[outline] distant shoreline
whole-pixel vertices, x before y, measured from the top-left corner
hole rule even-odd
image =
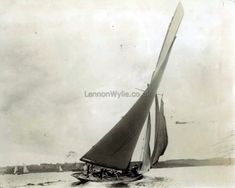
[[[203,166],[209,166],[230,165],[234,165],[235,163],[235,158],[212,158],[210,159],[175,159],[163,161],[159,161],[153,168],[171,168],[182,167]],[[71,171],[82,170],[83,163],[78,162],[80,163],[55,163],[57,164],[49,163],[43,163],[39,165],[36,164],[28,165],[27,166],[29,173],[35,173],[54,172],[58,172],[59,170],[59,166],[61,166],[62,170],[65,171]],[[4,167],[0,167],[0,174],[13,174],[15,166],[6,166]],[[136,161],[132,162],[131,166],[140,163],[140,162]],[[21,170],[23,169],[23,165],[16,166]]]
[[[211,158],[209,159],[178,159],[172,160],[160,161],[152,168],[167,168],[184,167],[201,166],[212,166],[229,165],[234,165],[235,163],[235,158]]]
[[[61,166],[63,172],[64,171],[70,171],[82,169],[82,163],[55,163],[57,164],[49,163],[41,163],[40,165],[36,164],[27,165],[27,169],[29,170],[29,173],[36,173],[53,172],[57,172],[61,171],[59,169]],[[0,167],[0,174],[13,174],[15,166],[6,166],[4,167]],[[21,173],[23,170],[23,166],[21,165],[17,165],[18,168]]]

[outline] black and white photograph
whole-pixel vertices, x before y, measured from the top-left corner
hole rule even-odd
[[[101,0],[0,0],[0,164],[0,188],[71,188],[75,187],[90,188],[110,188],[114,187],[145,188],[182,188],[201,187],[206,188],[235,187],[235,34],[235,0],[229,0]]]

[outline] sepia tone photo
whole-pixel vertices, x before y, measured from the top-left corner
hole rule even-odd
[[[30,1],[2,0],[0,8],[0,49],[1,67],[0,82],[0,188],[36,187],[56,187],[60,188],[79,187],[163,187],[235,187],[235,181],[235,144],[235,111],[235,54],[235,0],[184,0],[180,1],[154,0],[128,0],[124,1],[106,0],[97,1],[93,0],[58,0]]]

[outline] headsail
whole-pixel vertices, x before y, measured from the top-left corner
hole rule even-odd
[[[151,159],[152,163],[152,165],[156,164],[158,161],[160,156],[164,154],[166,148],[168,143],[168,137],[167,133],[166,122],[164,114],[164,103],[162,99],[161,102],[160,109],[159,111],[158,98],[156,94],[155,101],[155,106],[156,110],[155,119],[155,134],[154,147]]]
[[[141,172],[143,173],[146,172],[150,169],[151,165],[151,155],[150,146],[149,142],[150,144],[151,128],[151,118],[150,111],[148,117],[147,122],[146,133],[144,138],[145,138],[144,142],[143,155],[142,165],[140,171]]]
[[[162,123],[163,129],[162,127],[163,131],[162,131],[163,133],[161,134],[165,135],[162,137],[164,138],[162,150],[160,154],[162,155],[164,154],[168,144],[168,136],[166,123],[166,119],[164,113],[164,103],[162,99],[161,100],[160,112],[162,116]]]
[[[142,95],[132,107],[126,114],[105,136],[84,155],[80,160],[90,163],[106,167],[117,169],[126,169],[130,161],[137,142],[141,131],[148,114],[156,92],[158,88],[169,57],[172,46],[175,40],[175,36],[183,16],[183,9],[180,3],[177,8],[174,16],[168,30],[159,58],[153,77],[149,86]]]

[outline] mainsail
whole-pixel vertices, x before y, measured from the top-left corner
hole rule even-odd
[[[179,3],[169,27],[167,33],[158,61],[153,77],[148,87],[137,101],[121,120],[95,145],[80,159],[82,161],[105,167],[124,170],[127,169],[133,153],[141,131],[148,114],[155,95],[161,80],[164,71],[170,54],[171,49],[175,40],[175,36],[183,16],[183,6]]]
[[[149,142],[150,144],[151,128],[151,118],[150,111],[148,117],[147,122],[146,133],[144,139],[145,139],[144,142],[143,154],[142,165],[140,171],[141,172],[143,173],[148,171],[150,169],[151,165],[151,156],[150,158],[151,154],[150,147]]]
[[[162,99],[161,100],[160,111],[159,109],[158,98],[156,94],[155,99],[155,106],[156,110],[155,117],[155,136],[153,153],[151,158],[152,164],[153,165],[155,165],[158,161],[160,156],[164,154],[166,148],[168,143],[168,137],[167,133],[166,122],[164,114],[164,103]]]

